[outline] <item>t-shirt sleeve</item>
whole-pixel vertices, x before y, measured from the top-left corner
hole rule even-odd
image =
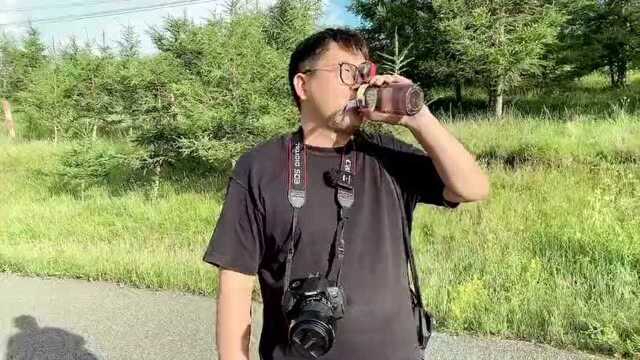
[[[446,200],[443,195],[445,185],[438,173],[432,158],[422,150],[414,146],[391,137],[389,141],[390,153],[393,174],[396,178],[400,186],[405,197],[411,199],[416,203],[422,203],[451,208],[457,208],[460,203]]]
[[[229,180],[222,209],[204,256],[203,261],[216,266],[252,275],[257,273],[263,252],[263,239],[262,234],[263,216],[256,203],[255,197],[251,195],[251,189],[233,175]]]

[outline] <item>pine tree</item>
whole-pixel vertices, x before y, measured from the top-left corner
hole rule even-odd
[[[44,64],[46,60],[45,52],[46,48],[40,38],[40,33],[34,28],[30,26],[27,31],[27,35],[23,42],[23,50],[22,55],[24,68],[30,73]]]
[[[118,41],[119,53],[122,58],[127,59],[132,59],[138,57],[140,54],[140,50],[141,42],[139,36],[132,25],[127,25],[122,28],[121,34],[121,40]]]
[[[404,74],[407,69],[407,65],[415,58],[411,57],[407,57],[410,49],[413,44],[409,44],[407,47],[400,51],[399,41],[396,28],[394,39],[393,53],[391,54],[380,52],[377,53],[386,60],[382,63],[381,68],[387,72],[397,75]]]
[[[21,46],[6,35],[0,36],[0,71],[3,75],[0,84],[3,97],[10,98],[28,86],[31,74],[45,64],[47,59],[45,53],[46,49],[45,45],[41,41],[39,32],[34,28],[30,26],[27,30],[26,36],[22,39]]]
[[[273,46],[288,53],[292,51],[299,42],[311,34],[316,30],[318,21],[320,17],[322,2],[319,0],[279,0],[269,9],[268,20],[268,24],[266,27],[267,37]]]
[[[605,68],[609,71],[611,86],[616,87],[623,87],[626,83],[626,75],[630,66],[638,66],[638,58],[640,58],[640,1],[636,0],[562,0],[557,3],[569,17],[560,34],[561,44],[556,48],[558,62],[566,67],[570,77],[582,76],[600,68]]]
[[[444,38],[436,25],[436,14],[431,0],[380,1],[368,0],[353,0],[348,8],[364,20],[365,26],[359,30],[364,34],[370,49],[370,53],[374,62],[383,63],[386,59],[380,53],[386,53],[394,47],[394,42],[397,34],[399,42],[405,44],[412,44],[411,50],[414,60],[404,69],[404,75],[425,88],[431,87],[436,81],[444,78],[436,69],[441,67],[442,63],[440,54],[446,47],[442,42]]]
[[[544,55],[549,46],[557,42],[557,35],[564,18],[558,9],[539,0],[435,0],[434,5],[439,14],[439,27],[449,40],[451,49],[457,56],[458,67],[466,67],[474,77],[475,81],[487,88],[489,95],[489,104],[494,107],[496,116],[501,118],[503,110],[503,96],[510,89],[520,84],[526,76],[539,74],[545,64]]]

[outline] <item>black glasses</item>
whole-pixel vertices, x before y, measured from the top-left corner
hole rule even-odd
[[[357,66],[353,64],[344,62],[325,68],[312,68],[302,71],[302,73],[308,73],[321,70],[334,70],[336,65],[339,66],[340,79],[342,83],[348,86],[365,83],[375,76],[376,72],[376,65],[370,61],[366,61]]]

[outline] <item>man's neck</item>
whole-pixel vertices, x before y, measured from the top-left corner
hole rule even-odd
[[[340,147],[346,145],[351,138],[352,134],[345,132],[340,132],[326,126],[320,125],[311,119],[303,117],[301,120],[301,124],[304,135],[304,143],[308,145],[327,148],[332,147]]]
[[[339,133],[331,129],[320,127],[313,124],[303,124],[304,139],[304,143],[308,145],[327,148],[332,147],[340,147],[345,145],[351,137],[351,134]]]

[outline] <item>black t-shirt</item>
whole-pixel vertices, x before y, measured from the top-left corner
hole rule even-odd
[[[331,350],[321,359],[334,360],[354,359],[381,360],[414,360],[417,341],[416,326],[411,307],[406,256],[402,228],[401,209],[405,211],[410,228],[413,210],[418,202],[453,208],[459,205],[443,199],[444,185],[430,157],[420,150],[391,136],[358,132],[351,142],[355,145],[354,186],[355,201],[344,230],[345,252],[340,276],[347,300],[344,318],[337,321],[336,340]],[[259,347],[261,360],[300,359],[286,352],[288,326],[280,309],[287,249],[293,211],[288,199],[288,143],[291,135],[282,135],[257,146],[240,157],[229,181],[224,205],[203,260],[211,264],[244,273],[258,275],[263,302],[263,327]],[[340,167],[341,151],[352,148],[349,143],[346,147],[326,148],[305,145],[307,156],[307,193],[305,203],[299,214],[301,237],[294,256],[291,278],[303,277],[310,273],[325,274],[331,261],[330,253],[338,220],[338,206],[334,189],[326,185],[322,174],[327,170]],[[404,204],[400,204],[392,186],[391,177],[395,178],[400,187]]]

